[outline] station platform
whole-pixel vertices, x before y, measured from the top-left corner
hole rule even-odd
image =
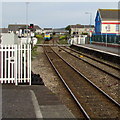
[[[89,44],[77,45],[76,43],[76,46],[81,47],[85,47],[89,49],[90,48],[95,49],[93,50],[98,50],[102,52],[105,52],[109,54],[109,53],[115,55],[120,55],[120,48],[118,47],[119,48],[115,47],[110,47],[99,45],[93,44]]]
[[[62,104],[59,100],[46,86],[40,85],[29,86],[25,85],[16,86],[14,85],[2,85],[2,116],[3,120],[7,118],[23,118],[28,119],[35,120],[39,118],[44,119],[44,118],[47,119],[47,118],[51,119],[72,118],[74,119],[75,117],[74,116],[65,105]]]
[[[118,64],[120,64],[120,48],[118,47],[112,47],[104,46],[93,44],[83,44],[81,45],[77,44],[73,44],[69,47],[74,48],[88,54],[95,56],[99,58],[101,58],[108,61]]]

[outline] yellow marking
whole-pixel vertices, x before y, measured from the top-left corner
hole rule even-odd
[[[80,55],[81,58],[84,56]]]

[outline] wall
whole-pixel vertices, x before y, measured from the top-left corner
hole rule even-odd
[[[12,44],[17,43],[17,35],[16,35],[13,33],[1,33],[2,37],[1,36],[2,41],[1,44],[4,45],[14,45]]]
[[[109,34],[118,34],[119,33],[120,35],[120,22],[119,24],[117,20],[116,22],[114,21],[102,21],[102,26],[101,24],[102,28],[101,26],[102,30],[101,28],[101,33],[106,34],[106,33]],[[119,29],[117,31],[116,29],[116,25],[119,25]],[[107,31],[106,29],[107,26]]]
[[[94,31],[94,28],[71,28],[71,34],[75,33],[73,32],[78,32],[79,35],[83,33],[88,33],[89,35],[90,31]]]

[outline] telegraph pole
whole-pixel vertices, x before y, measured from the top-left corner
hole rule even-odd
[[[90,16],[90,45],[92,42],[92,26],[91,28],[92,20],[92,13],[90,12],[85,12],[85,14],[89,14]]]

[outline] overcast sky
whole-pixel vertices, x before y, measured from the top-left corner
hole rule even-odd
[[[32,23],[35,24],[36,24],[43,28],[46,27],[58,28],[65,27],[70,24],[90,24],[90,14],[85,14],[85,12],[89,12],[92,13],[92,24],[94,24],[95,17],[97,9],[100,8],[118,9],[118,3],[116,2],[44,2],[29,2],[28,5],[28,24]],[[2,2],[4,3],[0,4],[0,9],[2,6],[2,11],[0,11],[0,15],[2,18],[2,27],[7,27],[9,23],[10,24],[26,24],[26,3],[24,2]]]

